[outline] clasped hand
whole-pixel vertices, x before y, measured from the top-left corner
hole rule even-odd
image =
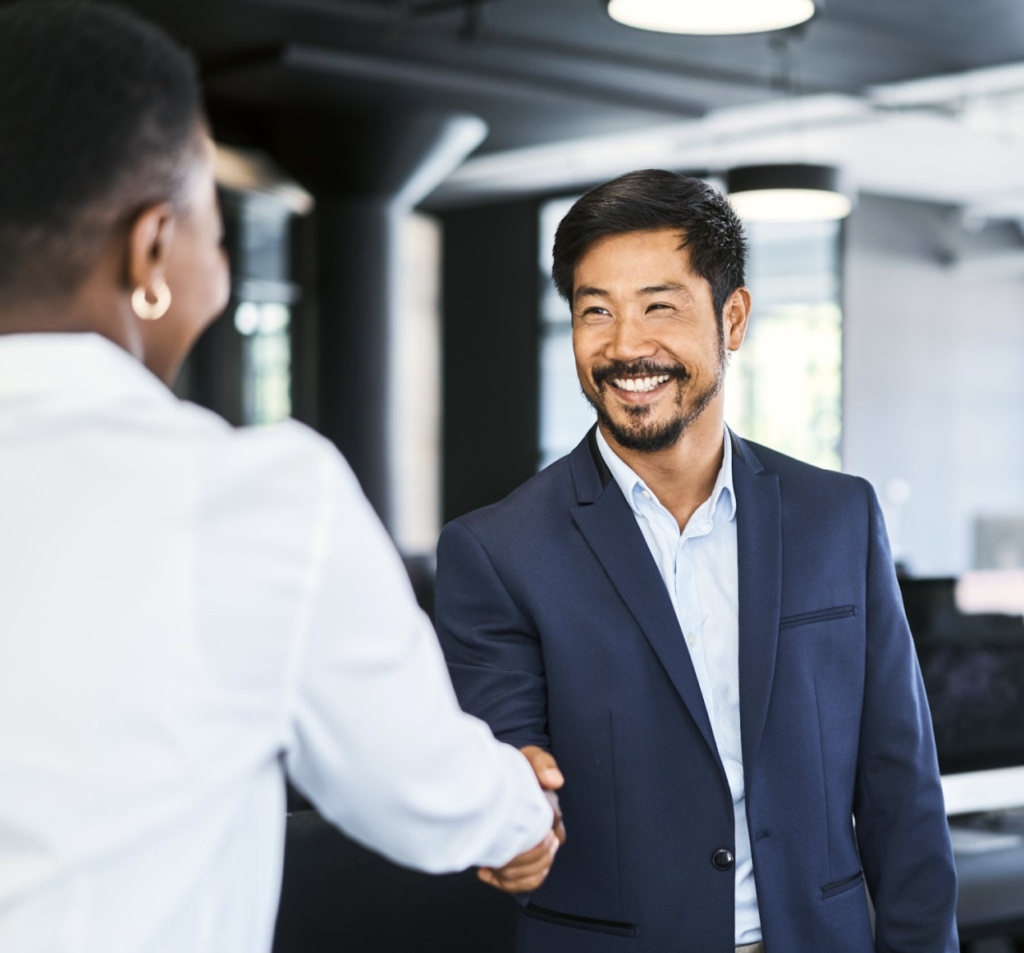
[[[520,893],[533,891],[543,883],[552,865],[557,850],[565,841],[566,835],[556,791],[563,786],[564,780],[555,760],[551,754],[536,746],[531,745],[520,749],[531,765],[539,783],[552,806],[554,814],[553,825],[539,844],[514,858],[501,868],[478,868],[478,876],[483,882],[509,893]]]

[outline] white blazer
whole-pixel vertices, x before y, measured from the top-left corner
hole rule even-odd
[[[398,862],[436,872],[503,863],[542,840],[552,813],[523,757],[458,708],[434,634],[414,600],[400,561],[342,458],[329,443],[297,423],[241,431],[177,398],[138,362],[96,335],[0,335],[0,951],[219,953],[270,950],[279,887],[285,815],[282,765],[325,815],[353,837]]]

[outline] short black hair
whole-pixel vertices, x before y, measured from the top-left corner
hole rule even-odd
[[[747,243],[740,220],[725,196],[711,185],[696,177],[660,170],[643,170],[629,173],[587,191],[571,208],[558,226],[554,243],[552,276],[559,294],[569,302],[572,295],[575,269],[586,252],[595,241],[608,235],[667,228],[678,230],[682,235],[681,246],[689,248],[691,269],[710,284],[716,314],[721,318],[725,304],[732,292],[744,285]]]
[[[109,6],[62,0],[24,0],[0,10],[0,299],[72,292],[94,267],[106,239],[148,205],[163,201],[181,201],[204,114],[194,60],[159,29],[124,10]]]

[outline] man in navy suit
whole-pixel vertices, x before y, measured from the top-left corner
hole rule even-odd
[[[584,194],[560,224],[554,247],[554,282],[571,307],[577,375],[599,421],[577,448],[500,502],[447,525],[438,546],[437,625],[462,705],[529,756],[543,785],[560,790],[569,837],[547,881],[521,910],[518,948],[525,953],[624,951],[652,953],[868,953],[951,953],[956,950],[955,876],[927,706],[876,497],[864,480],[816,468],[738,438],[723,425],[723,387],[728,353],[741,347],[750,308],[742,227],[723,196],[699,180],[658,170],[626,175]]]

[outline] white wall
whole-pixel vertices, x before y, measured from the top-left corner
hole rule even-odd
[[[1024,245],[1015,225],[990,226],[978,234],[965,229],[956,210],[925,204],[864,195],[847,223],[845,261],[843,469],[869,478],[882,499],[895,549],[915,575],[956,575],[971,566],[973,554],[972,524],[977,515],[1024,515]],[[909,485],[909,500],[900,507],[886,497],[899,498],[900,480]]]
[[[441,238],[440,223],[421,213],[396,212],[394,259],[396,263],[390,331],[388,444],[391,493],[392,535],[403,555],[433,555],[441,525],[440,468],[441,386],[440,274]]]

